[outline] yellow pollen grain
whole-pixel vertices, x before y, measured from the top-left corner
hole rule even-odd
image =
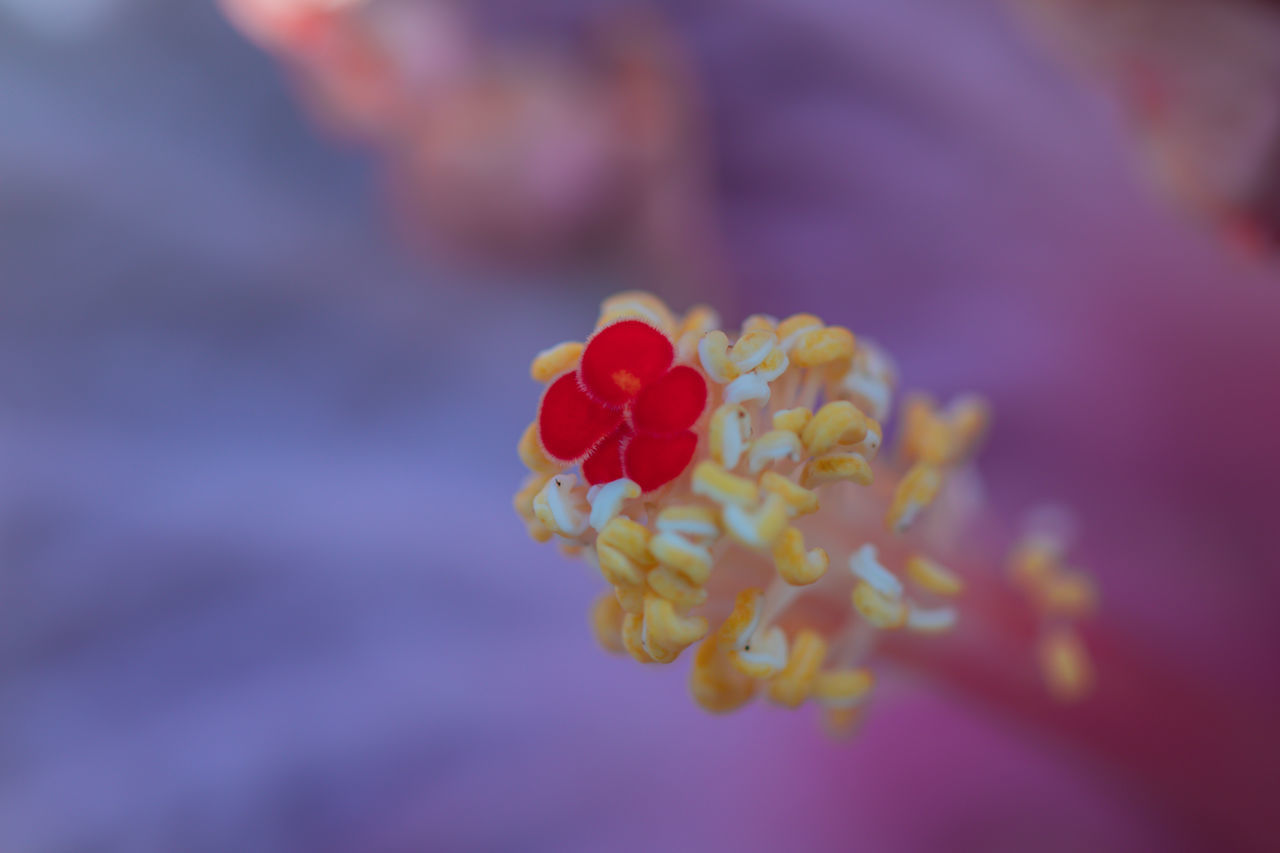
[[[1087,650],[1075,632],[1068,628],[1055,628],[1046,634],[1041,642],[1039,652],[1041,669],[1047,686],[1052,695],[1061,701],[1071,702],[1081,699],[1090,691],[1093,681],[1093,671]]]
[[[826,642],[814,630],[800,629],[792,644],[786,667],[768,684],[768,695],[775,703],[794,708],[802,704],[809,695],[826,654]]]
[[[804,535],[794,527],[788,527],[774,545],[773,554],[776,569],[785,582],[794,586],[802,586],[812,584],[824,576],[829,566],[829,557],[823,548],[815,548],[806,553]]]
[[[710,507],[686,504],[675,506],[670,506],[658,513],[657,528],[663,531],[679,532],[684,535],[713,539],[720,535],[720,514]]]
[[[753,442],[748,453],[748,470],[753,474],[758,474],[770,465],[785,460],[795,463],[802,459],[803,449],[800,439],[792,431],[776,429],[766,433]]]
[[[745,546],[757,549],[769,549],[786,528],[789,517],[786,500],[778,494],[770,493],[761,507],[754,510],[746,510],[739,506],[731,504],[724,509],[725,528],[732,538]]]
[[[564,342],[538,353],[531,364],[530,373],[534,380],[541,383],[546,383],[558,376],[577,367],[584,349],[584,344],[579,342]]]
[[[899,629],[907,622],[908,607],[900,600],[886,596],[864,581],[860,581],[855,585],[851,597],[854,608],[873,626],[880,629]]]
[[[770,382],[777,378],[788,369],[790,363],[787,354],[779,347],[774,346],[755,369],[754,373],[765,381]]]
[[[958,575],[936,562],[921,555],[914,555],[907,560],[905,567],[909,579],[923,590],[942,597],[956,597],[963,589],[963,581]]]
[[[722,504],[733,504],[745,507],[755,504],[759,499],[759,490],[756,483],[749,479],[729,473],[720,465],[712,461],[703,461],[695,467],[692,477],[692,489],[695,494],[702,495]]]
[[[897,485],[886,516],[886,527],[889,531],[900,533],[912,523],[919,512],[928,507],[937,496],[942,484],[942,473],[934,466],[922,462],[914,465]]]
[[[817,493],[796,483],[788,478],[776,472],[770,471],[764,473],[760,479],[760,486],[767,492],[781,495],[787,503],[789,515],[794,517],[806,515],[818,511],[820,504]]]
[[[561,465],[548,457],[543,449],[538,437],[538,431],[537,422],[529,424],[523,434],[518,445],[518,453],[521,460],[531,471],[539,473],[555,473],[561,470]]]
[[[597,557],[601,573],[610,584],[619,587],[638,587],[644,585],[647,568],[638,564],[617,548],[604,543],[597,543]]]
[[[867,418],[850,402],[841,400],[828,403],[820,408],[803,429],[800,436],[808,452],[812,455],[818,455],[828,451],[840,444],[854,444],[861,441],[866,437],[868,429]]]
[[[667,566],[658,566],[648,573],[647,582],[650,589],[655,593],[670,601],[678,610],[685,611],[702,605],[707,600],[707,591]]]
[[[801,474],[801,484],[808,488],[835,482],[850,481],[864,486],[871,485],[873,478],[872,470],[867,460],[857,453],[838,453],[824,455],[811,460],[805,466]]]
[[[852,358],[856,348],[855,338],[849,330],[838,326],[832,326],[806,333],[801,336],[791,355],[791,362],[798,367],[806,368],[819,366],[838,360]]]
[[[614,594],[605,594],[597,599],[591,610],[590,616],[592,629],[597,640],[604,649],[612,653],[623,653],[627,650],[622,641],[622,623],[625,615]]]
[[[615,586],[615,596],[620,606],[624,612],[638,615],[642,614],[646,592],[646,587],[630,586]]]
[[[805,426],[809,423],[809,419],[813,417],[813,412],[803,408],[797,409],[784,409],[779,412],[775,412],[773,416],[773,429],[784,429],[797,435],[804,431]]]

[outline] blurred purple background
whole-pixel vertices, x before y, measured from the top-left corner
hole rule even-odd
[[[1222,733],[1229,769],[1196,804],[1164,800],[1131,765],[919,682],[891,682],[853,744],[828,743],[812,716],[758,708],[713,719],[691,705],[680,672],[609,658],[594,647],[584,613],[601,584],[578,565],[528,541],[509,504],[521,472],[513,447],[538,398],[526,362],[542,346],[583,335],[603,294],[638,284],[662,291],[681,309],[694,298],[606,261],[482,271],[423,256],[396,226],[371,156],[318,135],[277,66],[232,30],[211,4],[134,0],[44,6],[34,0],[0,0],[0,850],[127,851],[781,850],[1268,850],[1280,845],[1275,816],[1259,808],[1260,793],[1276,789],[1279,734],[1245,749]],[[1107,103],[1062,74],[1000,9],[978,0],[726,0],[668,4],[669,24],[701,84],[711,142],[710,207],[735,295],[726,313],[815,311],[887,345],[911,387],[989,394],[998,420],[984,459],[993,503],[1012,524],[1031,501],[1063,499],[1081,516],[1081,560],[1099,576],[1107,611],[1142,650],[1221,703],[1266,720],[1280,712],[1276,489],[1280,468],[1280,281],[1268,263],[1243,259],[1155,199],[1137,175]],[[527,8],[480,3],[500,31],[525,31]],[[540,25],[561,34],[586,4],[559,3]],[[1179,708],[1133,707],[1133,716],[1177,731]]]

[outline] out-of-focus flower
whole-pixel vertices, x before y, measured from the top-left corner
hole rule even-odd
[[[704,254],[702,167],[690,82],[673,42],[654,17],[608,16],[578,39],[487,38],[466,5],[444,0],[222,0],[230,19],[295,73],[305,99],[326,127],[376,148],[389,170],[392,195],[416,230],[461,251],[526,259],[580,254],[603,245],[660,266],[681,267]]]
[[[614,589],[596,603],[591,617],[602,646],[648,663],[669,663],[699,641],[690,682],[697,703],[714,712],[736,710],[761,691],[780,706],[796,707],[812,699],[824,707],[833,730],[848,730],[872,690],[874,651],[895,633],[931,636],[955,630],[974,586],[954,566],[981,506],[970,459],[990,420],[985,403],[961,397],[944,410],[920,395],[906,401],[893,460],[878,454],[896,380],[892,363],[876,346],[808,314],[750,317],[732,343],[709,308],[695,308],[680,319],[649,294],[629,293],[605,301],[596,333],[584,345],[561,343],[534,359],[533,378],[548,382],[538,419],[525,432],[518,451],[531,471],[515,502],[534,540],[564,539],[567,552],[593,563]],[[1067,537],[1044,522],[1036,524],[1010,557],[1010,575],[1027,596],[1019,606],[1040,622],[1039,659],[1048,688],[1061,700],[1081,700],[1091,688],[1091,661],[1072,623],[1094,610],[1096,593],[1088,577],[1063,565]],[[585,483],[567,470],[579,462]],[[1036,659],[1028,650],[1022,668]]]
[[[1238,243],[1256,249],[1280,245],[1280,7],[1256,0],[1127,0],[1103,3],[1080,0],[1014,0],[1014,5],[1027,10],[1073,64],[1102,84],[1117,102],[1133,134],[1146,169],[1163,190],[1224,229]]]

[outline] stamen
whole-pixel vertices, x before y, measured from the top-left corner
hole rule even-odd
[[[535,357],[531,365],[530,372],[533,379],[541,383],[547,383],[558,376],[577,367],[585,345],[579,342],[565,342],[542,351]]]
[[[638,498],[641,493],[640,487],[632,481],[624,478],[588,490],[587,500],[591,507],[589,522],[593,529],[600,531],[619,514],[624,503],[628,500]]]

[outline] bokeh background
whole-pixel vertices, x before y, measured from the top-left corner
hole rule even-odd
[[[1280,454],[1280,276],[1268,247],[1268,112],[1279,100],[1264,17],[1246,19],[1262,49],[1233,64],[1212,50],[1197,68],[1244,74],[1261,94],[1236,108],[1257,161],[1215,184],[1169,135],[1154,134],[1198,192],[1151,180],[1151,153],[1117,90],[1019,6],[974,0],[699,0],[656,4],[476,2],[434,30],[409,16],[376,31],[404,57],[456,56],[452,72],[433,79],[429,107],[391,86],[385,55],[332,34],[275,42],[205,0],[0,0],[0,849],[21,853],[109,851],[575,851],[579,850],[1164,851],[1277,849],[1280,688],[1280,543],[1275,534]],[[594,647],[584,615],[600,581],[526,536],[509,503],[521,473],[513,445],[537,403],[526,363],[543,346],[584,335],[604,294],[635,285],[659,291],[678,307],[713,298],[728,317],[810,310],[875,338],[897,355],[907,384],[947,394],[973,388],[992,398],[998,420],[983,459],[992,506],[1010,520],[1045,498],[1072,505],[1081,523],[1080,554],[1137,657],[1158,663],[1232,725],[1187,741],[1199,710],[1140,703],[1119,710],[1186,758],[1187,784],[1164,785],[1180,762],[1149,766],[1081,726],[1059,735],[998,706],[909,679],[890,684],[855,741],[831,744],[811,716],[760,708],[713,719],[691,705],[681,673],[608,657]],[[465,25],[468,47],[417,38]],[[1224,90],[1203,85],[1193,116]]]

